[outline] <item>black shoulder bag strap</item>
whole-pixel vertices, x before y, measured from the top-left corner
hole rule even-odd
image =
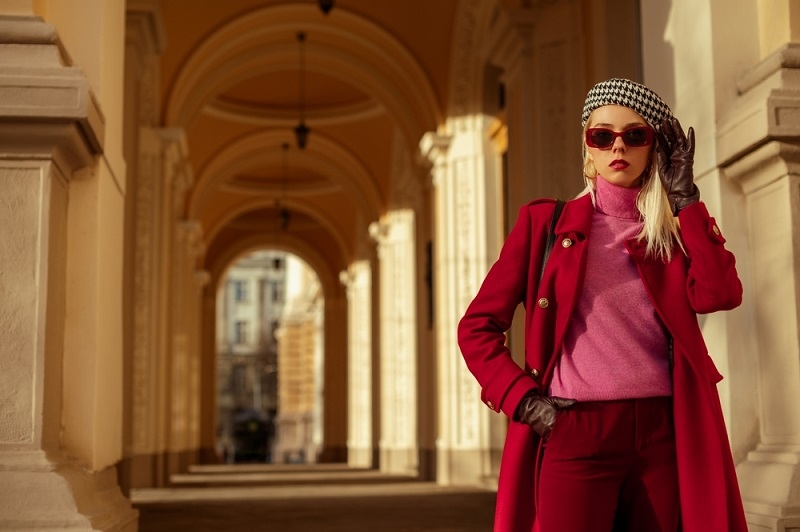
[[[555,242],[555,228],[565,203],[563,200],[557,200],[555,206],[550,225],[542,262],[539,281],[541,281],[545,268],[548,259]]]

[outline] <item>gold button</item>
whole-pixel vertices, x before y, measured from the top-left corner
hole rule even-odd
[[[538,300],[538,304],[540,308],[546,308],[549,306],[549,302],[548,299],[543,297]]]
[[[493,410],[495,410],[495,406],[494,405],[491,401],[487,401],[487,406]]]
[[[566,248],[570,247],[573,243],[573,241],[569,238],[564,238],[562,241],[562,247]]]
[[[716,225],[713,225],[712,227],[712,231],[718,236],[720,235],[720,231]]]
[[[539,373],[537,369],[535,368],[531,370],[530,373],[534,379],[538,377]]]

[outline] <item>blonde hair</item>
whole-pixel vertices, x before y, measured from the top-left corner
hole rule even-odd
[[[636,239],[646,243],[645,255],[650,258],[656,258],[668,262],[673,258],[675,244],[685,253],[676,217],[672,213],[666,192],[661,184],[656,162],[655,147],[656,138],[651,149],[649,162],[642,176],[642,186],[636,200],[636,206],[642,218],[643,226]],[[597,172],[586,148],[585,140],[582,140],[583,161],[585,188],[576,197],[590,194],[594,205],[595,200]],[[583,129],[584,133],[589,126],[590,121],[588,119]],[[594,175],[587,175],[587,168],[592,168]]]

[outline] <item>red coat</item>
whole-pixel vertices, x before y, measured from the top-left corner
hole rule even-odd
[[[725,240],[702,202],[684,208],[678,215],[687,256],[678,249],[670,263],[644,258],[644,245],[633,239],[626,244],[655,308],[674,340],[674,414],[683,532],[746,532],[747,528],[716,384],[722,378],[708,354],[696,314],[732,309],[741,303],[742,287],[736,272],[734,256],[724,248]],[[594,209],[589,194],[566,203],[556,229],[557,237],[540,287],[539,276],[544,246],[554,202],[540,199],[524,206],[498,257],[458,326],[458,341],[467,365],[482,387],[481,398],[488,407],[511,418],[521,398],[531,389],[547,390],[561,346],[580,293]],[[508,427],[498,481],[495,532],[527,532],[534,529],[536,479],[538,475],[539,438],[527,425],[511,421]],[[525,364],[523,369],[511,358],[504,333],[510,328],[515,309],[521,302],[527,310],[525,314]]]

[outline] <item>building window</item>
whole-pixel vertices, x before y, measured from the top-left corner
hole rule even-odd
[[[277,303],[285,303],[285,287],[283,282],[278,280],[279,281],[271,281],[271,298],[272,302]]]
[[[244,321],[235,321],[235,340],[237,344],[246,344],[248,341],[248,322]]]
[[[234,281],[234,286],[235,300],[238,302],[243,302],[248,301],[249,297],[248,290],[248,285],[247,281],[242,280]]]

